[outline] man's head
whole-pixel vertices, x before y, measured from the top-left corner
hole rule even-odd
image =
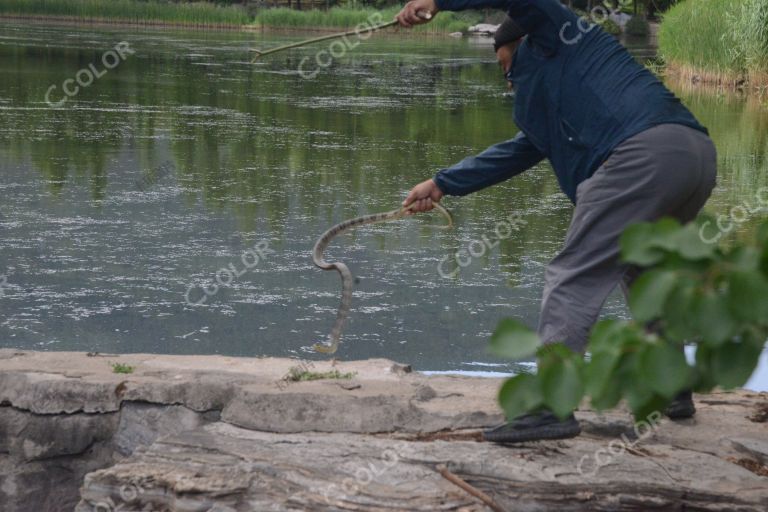
[[[494,36],[494,48],[499,63],[505,76],[511,68],[514,54],[521,41],[521,39],[525,34],[522,28],[518,25],[508,16],[499,27]]]

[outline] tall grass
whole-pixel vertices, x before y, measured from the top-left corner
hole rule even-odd
[[[768,76],[768,0],[689,0],[677,4],[665,14],[658,34],[659,50],[665,61],[684,73],[695,74],[708,81],[737,82],[751,77],[761,82],[760,76]]]
[[[361,23],[379,20],[383,22],[392,20],[400,8],[396,6],[380,10],[369,8],[351,8],[337,7],[324,11],[316,10],[298,11],[286,8],[278,8],[261,10],[257,15],[255,21],[256,25],[272,28],[331,29],[351,29]],[[416,27],[414,30],[421,32],[436,33],[464,32],[473,24],[479,22],[482,16],[478,13],[464,13],[442,12],[433,19],[430,23]]]
[[[740,26],[741,31],[735,34],[741,54],[741,58],[748,73],[753,74],[757,73],[768,75],[768,0],[744,0],[739,14]]]
[[[245,25],[251,21],[244,8],[232,6],[226,7],[204,2],[184,3],[174,3],[150,1],[122,0],[0,0],[0,15],[34,16],[59,16],[80,19],[99,19],[143,23],[160,22],[196,25]]]

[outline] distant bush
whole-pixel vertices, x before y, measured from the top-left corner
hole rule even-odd
[[[649,23],[642,16],[638,15],[633,17],[629,20],[625,26],[625,31],[628,35],[637,36],[647,36],[649,32]]]
[[[606,19],[598,23],[603,30],[608,33],[612,35],[617,35],[621,34],[621,29],[619,25],[610,19]]]

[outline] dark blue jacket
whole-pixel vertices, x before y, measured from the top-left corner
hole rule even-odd
[[[505,180],[526,170],[544,158],[549,159],[564,193],[574,202],[577,185],[591,176],[616,146],[626,139],[653,126],[666,123],[682,124],[707,133],[707,131],[668,89],[650,72],[638,63],[615,38],[575,14],[556,0],[436,0],[440,10],[457,10],[493,7],[503,9],[528,33],[516,52],[513,62],[511,78],[515,88],[514,121],[521,131],[513,139],[503,142],[438,173],[434,179],[441,190],[448,195],[464,195]]]

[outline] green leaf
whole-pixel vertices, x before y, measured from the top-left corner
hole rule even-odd
[[[660,395],[650,393],[644,401],[640,402],[627,399],[636,422],[645,421],[649,421],[647,419],[657,417],[661,413],[662,413],[671,400]]]
[[[665,217],[652,224],[652,236],[653,244],[668,251],[675,251],[679,250],[679,237],[682,229],[680,222],[673,218],[669,217]]]
[[[529,374],[522,374],[510,378],[506,380],[499,391],[498,398],[500,405],[505,412],[507,419],[511,420],[521,415],[532,411],[543,405],[543,399],[537,376]]]
[[[768,277],[768,241],[765,241],[764,245],[760,259],[760,265],[759,267],[764,276]]]
[[[763,221],[759,226],[757,230],[757,235],[756,239],[758,245],[764,245],[768,244],[768,221]]]
[[[613,373],[604,387],[602,389],[602,393],[594,395],[590,394],[590,402],[593,408],[599,411],[602,410],[610,409],[616,406],[621,399],[622,395],[622,388],[621,381],[617,375]]]
[[[635,281],[631,287],[629,295],[629,305],[634,318],[639,322],[648,322],[661,316],[665,302],[677,281],[676,273],[671,271],[657,270],[652,270],[644,273]]]
[[[733,317],[725,298],[711,291],[707,291],[694,298],[691,314],[699,331],[703,343],[716,347],[735,336],[739,329],[739,322]]]
[[[592,356],[590,360],[585,366],[584,372],[585,388],[587,394],[592,397],[599,397],[606,394],[606,388],[612,384],[612,379],[618,366],[621,356],[620,352],[601,352]]]
[[[623,232],[620,238],[620,247],[623,260],[632,263],[645,267],[653,265],[661,261],[664,256],[664,251],[654,244],[654,229],[652,224],[646,223],[639,223],[630,226]]]
[[[691,311],[693,307],[693,303],[696,297],[695,293],[696,281],[689,279],[685,279],[681,278],[674,289],[669,293],[662,316],[665,322],[664,331],[664,337],[671,341],[682,342],[695,336],[698,330],[693,321]]]
[[[724,259],[732,267],[739,271],[751,271],[757,269],[760,261],[761,252],[752,247],[742,247],[734,247],[726,256]]]
[[[760,273],[754,272],[733,272],[729,274],[728,279],[729,290],[728,295],[731,311],[735,317],[744,321],[762,324],[768,320],[768,279]]]
[[[600,353],[605,352],[619,354],[621,351],[621,345],[618,341],[622,338],[629,324],[626,322],[613,319],[600,320],[592,329],[587,348],[587,351],[591,353],[593,357]]]
[[[537,334],[518,321],[511,319],[502,319],[491,337],[490,344],[490,348],[491,352],[498,356],[513,359],[520,359],[534,355],[540,343]]]
[[[689,223],[677,232],[674,237],[674,244],[676,252],[686,259],[694,260],[698,260],[710,258],[714,256],[717,246],[713,244],[708,244],[701,240],[699,232],[699,227],[694,223]]]
[[[650,344],[640,353],[638,363],[638,372],[645,383],[653,392],[666,398],[671,398],[691,384],[691,369],[688,365],[681,347],[674,346],[666,342],[660,342],[654,344]]]
[[[538,366],[539,370],[552,366],[556,366],[561,364],[566,360],[573,360],[579,362],[582,360],[582,356],[570,349],[563,343],[550,343],[552,344],[541,345],[537,351]]]
[[[764,276],[768,277],[768,221],[761,223],[758,229],[757,243],[760,248],[761,255],[760,256],[760,262],[759,267]]]
[[[754,343],[742,342],[728,342],[713,350],[710,362],[711,371],[717,384],[727,389],[743,386],[749,379],[757,365],[763,347]]]
[[[624,382],[623,389],[627,402],[636,420],[641,420],[664,405],[666,399],[654,391],[647,380],[643,378],[642,370],[642,354],[644,351],[629,353],[623,361],[620,370],[620,375]]]
[[[624,387],[624,392],[628,405],[636,416],[642,411],[646,404],[652,401],[654,397],[653,391],[649,388],[642,385],[638,381]]]
[[[546,406],[559,418],[564,419],[577,408],[584,394],[584,387],[578,367],[575,359],[563,359],[561,365],[553,365],[539,369],[539,376],[541,380],[541,388]]]
[[[702,344],[697,346],[695,357],[695,364],[694,373],[695,377],[692,389],[697,392],[704,393],[708,393],[718,385],[712,369],[713,352],[717,348]]]

